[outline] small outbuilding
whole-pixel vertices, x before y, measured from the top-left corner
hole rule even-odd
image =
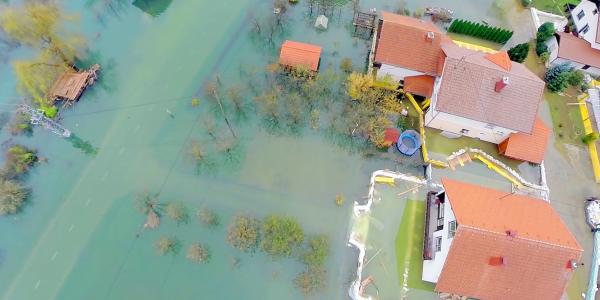
[[[320,46],[311,44],[298,42],[294,41],[286,40],[281,47],[279,62],[283,67],[295,67],[302,66],[313,72],[317,72],[320,64],[320,57],[322,50]]]
[[[325,15],[321,15],[319,16],[318,16],[315,22],[315,27],[322,30],[326,30],[328,27],[328,19]]]
[[[498,147],[500,154],[518,160],[539,164],[543,161],[548,143],[550,132],[550,128],[538,117],[535,121],[533,130],[531,134],[522,133],[522,132],[513,133],[504,141],[499,144]]]
[[[63,100],[64,101],[77,101],[87,86],[94,84],[100,67],[97,63],[87,70],[78,72],[68,71],[62,74],[54,83],[49,92],[49,97],[51,101]]]

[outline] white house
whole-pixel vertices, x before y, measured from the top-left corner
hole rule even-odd
[[[444,191],[436,193],[432,192],[428,194],[425,222],[425,233],[423,249],[423,268],[422,279],[435,284],[435,290],[442,295],[453,295],[478,299],[561,299],[577,263],[581,258],[583,250],[561,219],[548,202],[538,199],[447,179],[442,179]]]
[[[579,4],[573,7],[572,5],[567,5],[567,9],[569,20],[573,25],[573,32],[590,43],[592,48],[600,49],[600,36],[598,36],[598,24],[599,26],[598,18],[599,18],[597,1],[582,0]]]

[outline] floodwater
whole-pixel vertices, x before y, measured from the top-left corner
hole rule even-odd
[[[162,1],[146,14],[143,0],[134,6],[128,1],[113,1],[114,7],[104,8],[73,0],[65,3],[66,9],[80,16],[78,29],[86,36],[90,49],[88,62],[99,62],[103,68],[101,82],[86,93],[79,104],[63,113],[64,123],[76,136],[98,148],[97,155],[87,154],[68,142],[39,129],[30,137],[16,137],[11,140],[35,147],[49,160],[34,169],[26,181],[34,190],[30,203],[18,216],[0,218],[0,296],[1,300],[64,299],[303,299],[291,282],[304,267],[294,259],[272,260],[261,253],[245,254],[230,248],[225,241],[227,221],[240,211],[262,217],[271,213],[285,214],[297,218],[307,234],[326,234],[330,237],[331,251],[327,265],[327,286],[313,299],[345,299],[356,263],[356,253],[346,246],[353,201],[365,197],[370,172],[384,168],[419,174],[420,168],[399,166],[392,162],[365,158],[334,145],[325,135],[306,131],[300,136],[272,136],[253,120],[233,123],[240,138],[241,154],[234,162],[222,163],[216,172],[197,174],[188,152],[189,142],[209,143],[205,123],[215,114],[202,92],[203,85],[217,74],[226,83],[243,81],[239,65],[261,68],[276,59],[277,47],[263,47],[250,36],[250,16],[263,17],[271,13],[271,1],[249,0],[209,1],[205,0]],[[351,5],[335,12],[327,32],[315,32],[306,5],[302,3],[292,8],[284,35],[276,37],[276,44],[287,38],[324,45],[321,68],[337,70],[340,58],[350,57],[359,70],[365,60],[368,43],[350,36]],[[585,152],[571,164],[554,149],[549,154],[556,162],[547,162],[548,169],[555,168],[549,175],[553,203],[587,250],[590,245],[577,197],[597,191],[588,187],[590,174],[572,171],[584,167]],[[513,1],[476,0],[465,6],[463,1],[414,1],[406,3],[410,10],[431,5],[446,6],[455,10],[457,16],[475,20],[484,19],[494,25],[524,27],[523,11],[512,9]],[[181,201],[189,208],[192,218],[188,225],[178,225],[165,218],[159,230],[140,232],[144,219],[134,208],[133,197],[143,191],[160,192],[162,201]],[[12,68],[0,60],[0,100],[4,104],[18,102]],[[369,235],[389,252],[380,258],[395,266],[391,238],[400,221],[399,217],[381,230],[375,230]],[[185,259],[186,246],[198,241],[207,244],[213,253],[209,264],[197,265]],[[183,245],[179,254],[160,257],[155,254],[154,241],[162,235],[176,236]],[[199,207],[209,207],[219,214],[223,224],[214,231],[201,227],[193,215]],[[397,1],[361,1],[362,9],[396,10]],[[473,166],[474,171],[450,172],[446,176],[485,178],[486,169]],[[403,212],[404,204],[395,207],[391,201],[378,217],[388,220]],[[395,267],[383,271],[390,281],[381,285],[394,292],[399,275]],[[334,204],[335,195],[342,193],[347,201],[339,208]],[[201,101],[199,107],[192,107],[191,99],[197,95]],[[505,184],[492,175],[489,180],[499,186]],[[558,190],[566,180],[578,182]],[[577,276],[585,280],[587,271],[578,271]],[[4,129],[0,136],[3,141],[10,138]],[[219,134],[229,134],[222,123]],[[425,295],[413,290],[415,300]],[[21,53],[14,50],[10,55],[17,58]],[[232,260],[239,260],[239,266],[232,266]]]

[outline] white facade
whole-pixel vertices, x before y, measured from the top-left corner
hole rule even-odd
[[[570,60],[565,59],[560,57],[553,60],[550,63],[552,66],[564,63],[569,63],[575,69],[577,69],[589,74],[593,76],[600,76],[600,68],[592,67],[590,66],[586,69],[582,69],[587,65]]]
[[[595,3],[587,0],[582,0],[575,8],[571,10],[571,19],[579,36],[583,38],[587,41],[591,43],[592,47],[596,49],[600,49],[600,44],[596,43],[596,37],[598,22],[598,9]]]
[[[388,75],[396,81],[404,80],[404,78],[408,76],[412,76],[425,75],[425,73],[412,70],[404,68],[397,67],[392,65],[385,64],[381,64],[381,66],[377,72],[377,78],[380,79]]]
[[[496,144],[498,144],[505,140],[512,133],[517,131],[474,120],[437,111],[433,107],[425,114],[425,126],[460,135],[478,139]]]
[[[447,257],[453,238],[450,234],[450,222],[454,222],[456,224],[456,219],[453,213],[450,203],[446,195],[445,203],[443,203],[443,228],[432,233],[431,234],[433,242],[432,248],[435,252],[432,260],[424,260],[423,265],[422,280],[433,283],[437,283]],[[437,216],[437,206],[433,205],[431,213]],[[436,251],[436,241],[441,242],[440,251]],[[458,229],[458,225],[456,225],[454,232]]]

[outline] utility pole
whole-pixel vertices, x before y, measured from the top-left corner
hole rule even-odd
[[[53,133],[63,137],[67,138],[71,136],[71,131],[62,126],[62,125],[51,119],[46,117],[42,111],[38,109],[35,109],[28,105],[24,104],[19,104],[17,108],[17,112],[25,114],[30,117],[30,123],[33,125],[40,125],[45,129]]]

